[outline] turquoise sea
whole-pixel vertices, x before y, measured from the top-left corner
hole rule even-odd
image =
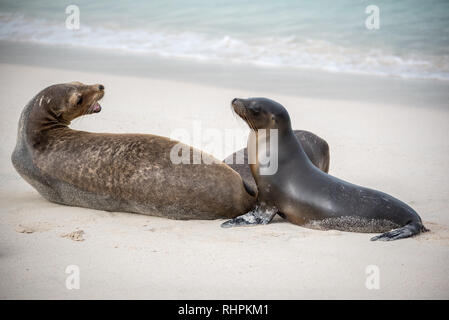
[[[285,67],[300,70],[311,69],[335,72],[382,75],[409,78],[449,80],[449,0],[347,0],[333,1],[279,0],[275,1],[231,0],[186,1],[176,0],[132,0],[114,1],[104,0],[50,1],[0,0],[0,40],[39,43],[58,46],[106,49],[133,54],[187,59],[187,60],[256,65],[266,67]],[[65,22],[67,17],[66,10],[67,5],[77,5],[80,11],[80,28],[76,30],[66,29]],[[369,15],[365,11],[368,5],[376,5],[379,9],[380,29],[368,30],[364,23]]]

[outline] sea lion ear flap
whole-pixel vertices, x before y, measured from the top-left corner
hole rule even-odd
[[[55,111],[55,115],[59,120],[62,116],[63,111],[62,108],[64,107],[60,107],[56,110]]]
[[[63,110],[62,112],[63,107],[61,106],[54,106],[50,105],[49,107],[48,105],[49,112],[58,119],[61,117]]]

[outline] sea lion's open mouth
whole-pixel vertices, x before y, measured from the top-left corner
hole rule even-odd
[[[102,108],[100,104],[97,102],[95,102],[90,108],[90,113],[98,113],[100,112]]]
[[[101,104],[100,106],[99,101],[103,98],[105,93],[104,90],[104,86],[102,85],[94,85],[93,87],[94,87],[97,89],[98,86],[98,90],[93,97],[94,98],[93,102],[88,109],[88,114],[99,113],[102,109]]]

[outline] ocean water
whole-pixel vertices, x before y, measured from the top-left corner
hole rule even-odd
[[[449,80],[449,0],[339,0],[310,1],[306,0],[203,0],[150,0],[129,0],[117,1],[103,0],[51,1],[0,0],[0,40],[40,43],[68,47],[80,47],[113,50],[131,54],[148,55],[225,63],[258,65],[262,67],[292,68],[296,70],[312,69],[337,72],[367,74],[411,78]],[[80,27],[77,31],[66,28],[66,6],[76,4],[80,11]],[[369,15],[364,11],[370,4],[379,7],[379,29],[369,30],[364,23]]]

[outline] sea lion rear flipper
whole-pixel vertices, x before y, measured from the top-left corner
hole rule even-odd
[[[275,208],[269,208],[258,206],[256,208],[243,215],[241,215],[233,219],[228,220],[221,225],[221,227],[226,228],[240,226],[254,225],[263,224],[268,224],[278,212]]]
[[[371,238],[370,240],[373,241],[378,241],[376,240],[385,241],[389,241],[401,239],[411,237],[421,232],[425,232],[429,231],[429,230],[425,228],[421,222],[414,221],[407,224],[403,227],[396,229]]]

